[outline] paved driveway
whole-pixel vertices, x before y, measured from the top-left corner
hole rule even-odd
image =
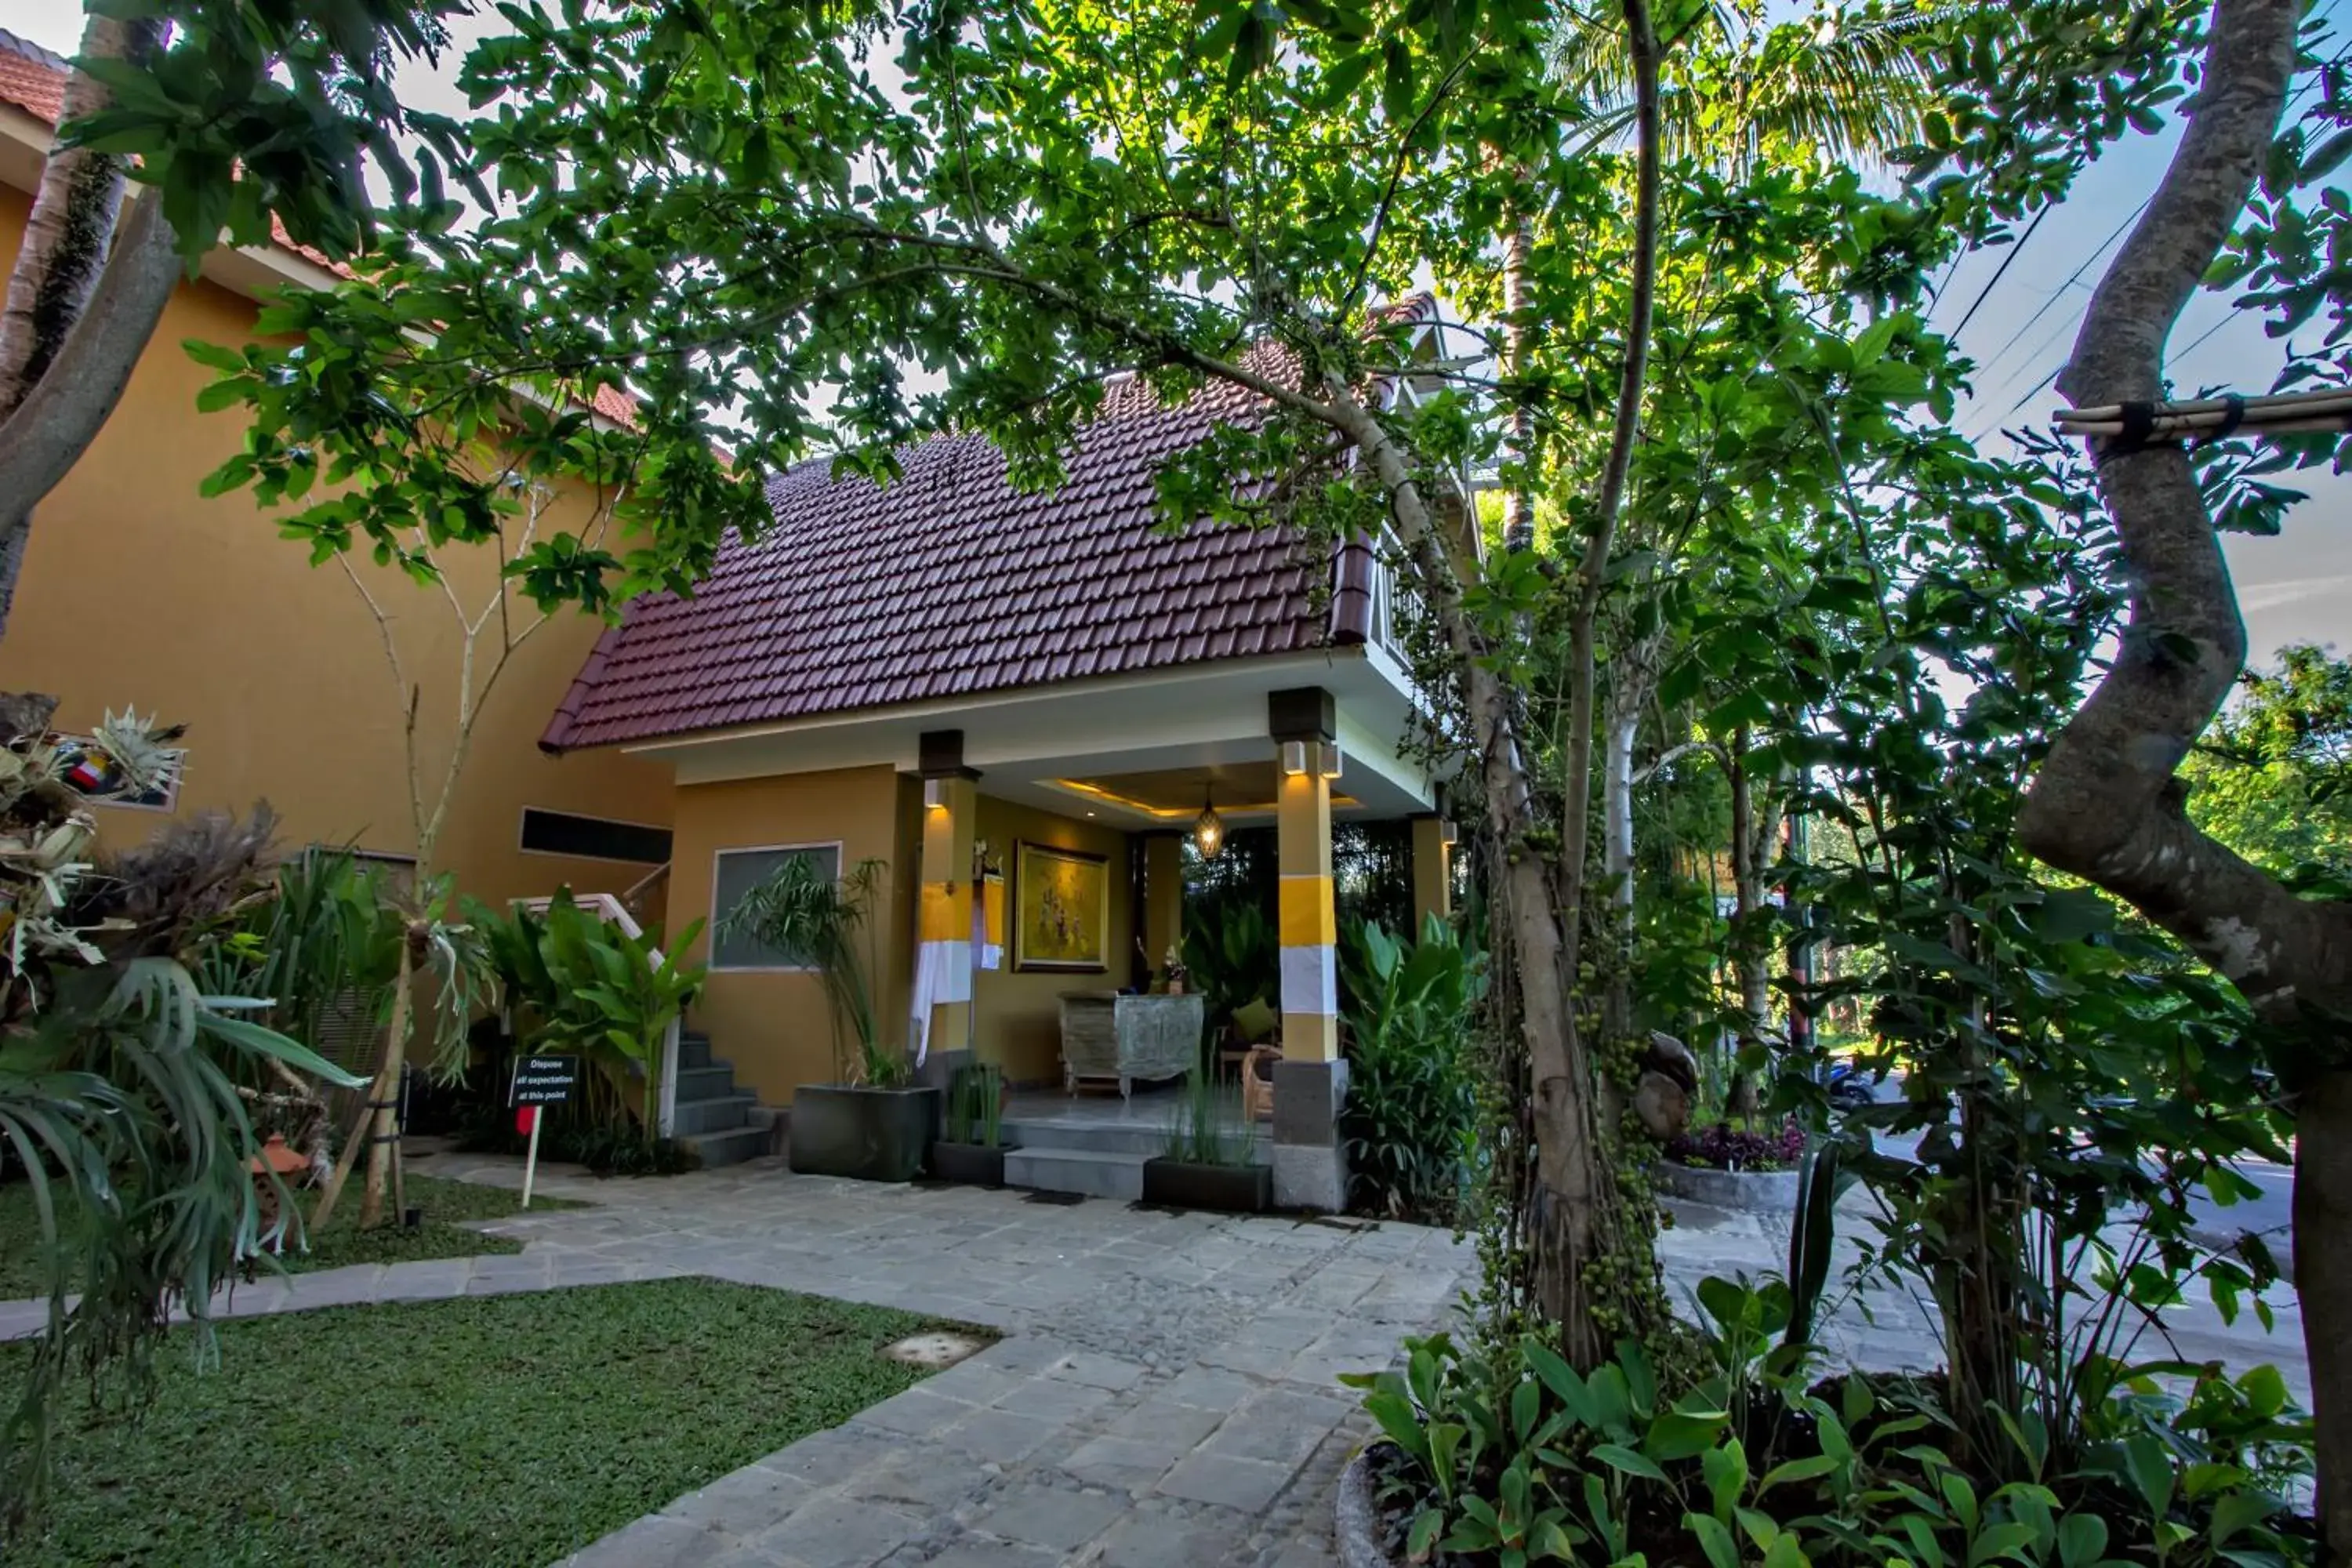
[[[522,1254],[341,1268],[239,1288],[228,1310],[237,1315],[367,1301],[433,1299],[697,1273],[981,1323],[1006,1336],[991,1349],[835,1428],[790,1446],[609,1536],[571,1560],[583,1568],[858,1568],[878,1563],[978,1568],[1328,1564],[1332,1489],[1340,1467],[1371,1430],[1336,1376],[1388,1365],[1401,1337],[1446,1325],[1475,1259],[1445,1233],[1415,1226],[1155,1213],[1101,1199],[1064,1205],[1006,1191],[887,1186],[795,1176],[765,1161],[675,1179],[606,1182],[543,1172],[542,1190],[590,1199],[598,1207],[519,1216],[486,1227],[526,1240]],[[1786,1247],[1784,1223],[1687,1206],[1659,1248],[1678,1300],[1705,1276],[1777,1269]],[[1928,1315],[1906,1293],[1843,1302],[1823,1333],[1833,1350],[1866,1366],[1927,1368],[1937,1353]],[[2277,1336],[2193,1306],[2168,1315],[2181,1353],[2242,1365],[2276,1361],[2299,1393],[2308,1389],[2291,1292],[2281,1292]],[[445,1154],[417,1163],[419,1172],[517,1186],[520,1162]],[[0,1339],[38,1331],[37,1303],[0,1304]]]
[[[572,1560],[602,1568],[842,1568],[884,1563],[974,1568],[1328,1563],[1331,1490],[1340,1468],[1368,1430],[1336,1376],[1387,1365],[1401,1336],[1442,1325],[1475,1259],[1444,1233],[1414,1226],[1151,1213],[1097,1199],[1066,1206],[983,1189],[886,1186],[794,1176],[767,1162],[668,1181],[551,1184],[603,1206],[502,1221],[493,1228],[528,1239],[524,1255],[477,1262],[509,1289],[691,1272],[984,1323],[1008,1336],[991,1349],[832,1430],[801,1441],[607,1538]],[[512,1163],[439,1156],[419,1170],[512,1183]]]

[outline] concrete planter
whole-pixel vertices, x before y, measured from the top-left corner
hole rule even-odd
[[[941,1124],[941,1092],[934,1088],[890,1089],[828,1085],[803,1085],[796,1087],[788,1138],[788,1166],[793,1172],[883,1182],[908,1182],[919,1175]]]
[[[1391,1568],[1394,1561],[1382,1546],[1370,1448],[1359,1452],[1342,1471],[1337,1492],[1335,1513],[1335,1542],[1339,1568]]]
[[[1144,1203],[1171,1207],[1237,1213],[1262,1213],[1270,1205],[1272,1195],[1272,1171],[1261,1165],[1231,1166],[1193,1164],[1162,1157],[1147,1160],[1142,1168]]]
[[[1688,1166],[1663,1159],[1654,1167],[1657,1190],[1666,1194],[1718,1208],[1749,1212],[1780,1214],[1793,1213],[1798,1204],[1799,1174],[1793,1171],[1755,1173]]]
[[[935,1178],[950,1183],[1000,1187],[1004,1184],[1004,1160],[1011,1144],[989,1145],[938,1141],[929,1147],[929,1171]]]

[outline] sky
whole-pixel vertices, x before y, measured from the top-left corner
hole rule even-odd
[[[2177,125],[2156,136],[2134,134],[2084,174],[2067,201],[2053,211],[1995,281],[2008,247],[1981,251],[1966,259],[1946,283],[1930,320],[1940,328],[1958,327],[1958,345],[1979,362],[1976,397],[1959,405],[1958,426],[1991,449],[2006,449],[2005,429],[2045,419],[2060,401],[2046,384],[2066,359],[2090,293],[2126,225],[2160,180],[2177,134]],[[2317,469],[2276,479],[2310,493],[2274,539],[2231,535],[2224,540],[2256,662],[2269,661],[2288,642],[2319,642],[2352,653],[2352,479]],[[2174,334],[2168,370],[2186,396],[2213,390],[2267,393],[2281,359],[2281,346],[2265,336],[2258,317],[2233,312],[2221,295],[2203,294],[2192,302]],[[66,55],[74,52],[84,18],[79,0],[0,0],[0,26]],[[409,102],[461,114],[467,106],[446,79],[450,61],[438,72],[415,62],[404,67],[399,85]],[[2340,34],[2352,29],[2352,0],[2331,0],[2320,9]],[[487,24],[461,18],[460,42]]]

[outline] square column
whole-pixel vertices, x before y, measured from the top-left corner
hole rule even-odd
[[[1329,779],[1324,775],[1326,742],[1310,742],[1282,748],[1292,754],[1279,763],[1282,770],[1303,762],[1301,772],[1283,771],[1279,776],[1277,820],[1282,1027],[1285,1059],[1328,1061],[1339,1056],[1336,973],[1336,916],[1331,853]]]
[[[961,766],[961,731],[940,731],[922,736],[923,804],[913,1022],[923,1029],[929,1051],[920,1081],[943,1084],[955,1065],[969,1059],[973,956],[974,858],[978,773]]]
[[[1449,921],[1452,912],[1454,825],[1434,813],[1412,818],[1410,854],[1413,920],[1412,939],[1417,942],[1431,915]]]
[[[1181,950],[1183,938],[1183,884],[1181,837],[1174,833],[1155,833],[1144,838],[1145,879],[1142,937],[1148,966],[1156,973],[1165,965],[1167,952],[1171,945]]]
[[[1274,1068],[1273,1167],[1276,1203],[1284,1207],[1330,1212],[1346,1207],[1348,1176],[1339,1125],[1346,1095],[1347,1064],[1340,1055],[1337,1011],[1336,924],[1330,837],[1330,783],[1341,771],[1332,695],[1318,687],[1271,693],[1268,727],[1276,750],[1282,1038],[1284,1059]]]

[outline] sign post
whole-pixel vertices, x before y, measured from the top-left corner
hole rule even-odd
[[[567,1102],[579,1079],[580,1059],[571,1055],[529,1057],[517,1061],[509,1104],[519,1108],[519,1123],[526,1119],[529,1142],[520,1206],[527,1211],[532,1192],[540,1136],[546,1106]]]

